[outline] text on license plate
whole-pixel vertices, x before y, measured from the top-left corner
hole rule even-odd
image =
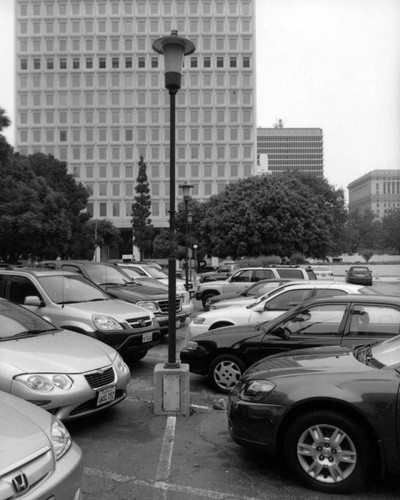
[[[151,332],[147,332],[143,334],[142,339],[142,343],[151,342],[153,339],[153,333]]]
[[[116,391],[116,386],[112,386],[105,389],[101,390],[98,392],[97,401],[97,406],[108,403],[109,402],[114,400],[115,399]]]

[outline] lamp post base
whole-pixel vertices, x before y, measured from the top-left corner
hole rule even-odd
[[[190,416],[189,364],[181,364],[172,367],[167,364],[161,363],[155,366],[154,373],[154,383],[155,387],[154,400],[154,415],[177,415]]]

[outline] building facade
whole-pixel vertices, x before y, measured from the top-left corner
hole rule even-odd
[[[349,211],[362,211],[369,210],[375,213],[378,219],[382,219],[389,210],[395,208],[400,209],[400,169],[378,169],[372,171],[361,177],[355,180],[348,185],[349,197]]]
[[[140,156],[144,156],[151,193],[153,226],[159,227],[168,226],[169,194],[169,93],[164,87],[164,60],[152,48],[153,40],[177,30],[178,34],[193,41],[197,50],[184,60],[181,89],[176,97],[176,184],[189,180],[193,186],[192,197],[201,201],[224,189],[227,182],[253,175],[256,167],[255,62],[255,0],[72,0],[15,0],[16,36],[16,98],[15,149],[22,154],[41,152],[67,162],[68,171],[88,188],[91,195],[88,209],[95,219],[107,219],[120,228],[129,228]],[[182,194],[176,189],[178,201]]]
[[[257,172],[274,174],[292,171],[301,172],[318,176],[323,176],[324,159],[323,152],[323,133],[321,128],[257,128]]]

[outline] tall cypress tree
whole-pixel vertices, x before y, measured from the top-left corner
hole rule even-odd
[[[136,193],[135,200],[132,206],[132,217],[133,243],[139,250],[141,260],[146,256],[151,257],[152,244],[154,233],[154,229],[151,223],[150,214],[151,216],[151,199],[148,179],[147,178],[147,167],[145,162],[143,156],[140,156],[139,167],[139,171],[135,188]]]

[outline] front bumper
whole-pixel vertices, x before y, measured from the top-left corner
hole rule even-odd
[[[180,357],[181,363],[188,364],[190,372],[205,376],[208,374],[208,354],[205,350],[199,347],[195,350],[190,350],[185,348],[180,351]]]
[[[161,332],[164,335],[168,333],[169,325],[169,317],[167,316],[157,316],[156,314],[156,318],[159,324]],[[180,328],[184,326],[185,324],[186,318],[186,314],[182,312],[176,314],[176,328]]]
[[[128,352],[142,352],[151,348],[157,345],[161,342],[161,332],[157,321],[154,319],[151,326],[136,329],[132,328],[124,328],[123,330],[103,331],[96,330],[93,336],[97,339],[116,349],[119,353],[124,354]]]
[[[229,396],[227,412],[228,420],[228,429],[233,440],[237,443],[242,446],[253,448],[272,455],[276,454],[278,450],[277,438],[279,425],[286,410],[284,406],[279,405],[259,404],[243,401],[236,395],[234,390]]]

